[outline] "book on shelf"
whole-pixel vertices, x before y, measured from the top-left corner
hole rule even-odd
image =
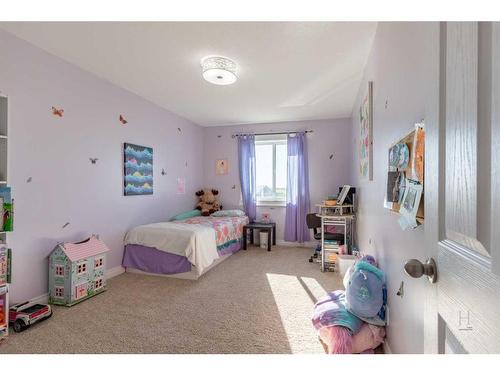
[[[8,261],[7,256],[8,258],[8,253],[7,246],[3,245],[0,245],[0,286],[3,285],[7,284],[7,273]]]
[[[325,270],[327,271],[334,272],[335,270],[335,265],[333,264],[325,264]]]
[[[8,321],[7,300],[7,295],[6,297],[7,290],[7,286],[0,286],[0,338],[2,338],[8,334]]]
[[[8,232],[13,230],[13,201],[11,197],[11,187],[0,187],[0,192],[1,214],[0,218],[1,222],[0,222],[2,230]]]
[[[324,244],[326,245],[335,246],[340,246],[340,241],[332,240],[324,240]]]
[[[335,263],[337,259],[337,254],[335,253],[331,253],[330,255],[329,253],[325,260],[330,263],[336,264]]]
[[[12,275],[12,251],[9,247],[7,250],[7,283],[9,284],[11,283]]]
[[[9,270],[8,247],[4,244],[0,244],[0,286],[6,285],[8,283],[9,277],[8,279]]]
[[[329,245],[325,244],[325,249],[331,250],[332,249],[339,249],[340,246],[338,245]]]
[[[324,245],[324,250],[338,250],[340,247],[341,246],[339,242],[335,241],[331,242],[326,242],[325,240]]]

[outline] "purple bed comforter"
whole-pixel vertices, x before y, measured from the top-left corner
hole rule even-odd
[[[129,267],[137,269],[145,272],[159,274],[166,274],[168,275],[186,272],[190,272],[192,265],[186,257],[162,251],[152,247],[143,246],[141,245],[130,244],[125,246],[124,250],[124,254],[122,262],[122,266],[126,268]],[[223,255],[236,252],[241,249],[241,242],[234,242],[226,248]]]

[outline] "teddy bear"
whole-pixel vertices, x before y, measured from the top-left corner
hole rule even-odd
[[[199,202],[196,207],[196,209],[200,210],[202,216],[208,216],[213,213],[222,209],[222,204],[221,206],[216,197],[219,194],[218,190],[212,189],[210,190],[206,189],[204,190],[200,190],[195,193],[199,198]]]

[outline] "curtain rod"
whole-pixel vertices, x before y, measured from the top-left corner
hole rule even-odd
[[[300,132],[302,131],[289,131],[287,132],[276,132],[256,133],[251,133],[253,135],[257,136],[268,135],[282,135],[295,134]],[[250,134],[250,133],[236,133],[238,134],[234,134],[230,137],[235,138],[241,136]],[[305,130],[304,133],[313,133],[313,130]]]

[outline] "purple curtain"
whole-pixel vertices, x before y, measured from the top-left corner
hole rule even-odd
[[[286,210],[285,227],[285,241],[291,241],[304,242],[310,240],[310,234],[306,224],[306,216],[309,212],[310,206],[309,193],[308,170],[306,136],[304,132],[288,135],[287,142],[288,160]]]
[[[243,206],[244,210],[252,223],[256,218],[256,168],[255,145],[255,135],[239,135],[238,140],[239,173],[242,194]]]

